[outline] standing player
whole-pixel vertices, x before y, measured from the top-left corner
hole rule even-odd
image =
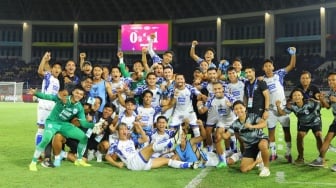
[[[291,92],[290,97],[291,101],[287,102],[286,107],[282,110],[282,101],[278,100],[276,102],[277,107],[279,115],[284,115],[293,112],[297,117],[298,121],[297,145],[298,157],[295,161],[295,164],[304,164],[304,138],[307,133],[311,129],[314,134],[316,141],[317,150],[319,151],[322,145],[322,124],[320,115],[320,111],[321,107],[320,102],[310,99],[305,100],[303,90],[299,89],[300,88],[296,88]]]
[[[219,162],[216,168],[221,168],[226,166],[226,155],[223,149],[221,141],[221,136],[225,128],[227,129],[233,122],[236,118],[231,108],[232,104],[235,100],[230,96],[224,93],[224,89],[222,83],[218,82],[213,84],[214,96],[211,97],[210,96],[204,107],[202,101],[199,101],[197,105],[198,107],[198,112],[201,114],[208,112],[207,121],[206,120],[207,130],[210,129],[211,131],[207,131],[207,142],[206,140],[207,147],[212,147],[212,128],[216,128],[216,153],[218,154]],[[209,148],[208,151],[212,151]],[[230,139],[225,139],[228,140]],[[229,148],[228,149],[230,152]]]
[[[324,165],[325,159],[325,155],[328,150],[330,144],[336,134],[336,72],[333,72],[328,74],[328,82],[330,89],[330,90],[326,96],[323,92],[320,96],[320,101],[323,107],[326,107],[327,109],[331,108],[333,113],[334,119],[332,123],[329,128],[328,132],[325,138],[321,148],[319,157],[313,161],[310,165],[313,166],[323,167]],[[331,168],[332,171],[336,172],[336,164],[334,164]]]
[[[45,68],[49,67],[49,62],[51,58],[51,53],[47,51],[44,55],[38,68],[38,72],[39,76],[43,77],[42,88],[41,92],[45,94],[48,94],[57,95],[60,88],[60,84],[58,78],[58,77],[62,70],[61,68],[61,64],[56,62],[51,66],[51,70],[50,71]],[[53,108],[55,104],[53,101],[44,100],[40,98],[38,103],[37,122],[38,128],[35,139],[36,143],[36,146],[41,142],[43,133],[44,133],[45,123],[46,120]],[[45,167],[54,167],[53,163],[51,161],[51,145],[49,142],[45,152],[45,158],[43,162],[41,164]]]
[[[195,136],[199,136],[200,132],[198,127],[196,123],[197,119],[196,114],[194,111],[192,104],[192,99],[193,95],[199,96],[198,97],[198,99],[205,101],[206,101],[207,97],[199,92],[196,88],[190,85],[185,83],[185,79],[183,74],[177,74],[176,76],[175,85],[175,89],[172,91],[170,91],[171,104],[175,105],[174,107],[173,114],[171,118],[170,128],[176,129],[182,124],[184,119],[189,119],[190,123],[190,127],[192,128],[194,135]]]
[[[270,160],[272,161],[277,159],[276,145],[275,140],[275,133],[276,123],[278,122],[282,125],[284,133],[286,144],[286,152],[285,157],[290,164],[292,162],[291,149],[291,141],[290,124],[290,120],[288,115],[283,116],[279,116],[277,112],[277,108],[275,103],[277,99],[282,102],[282,106],[286,106],[286,98],[283,84],[285,75],[290,71],[295,68],[296,62],[296,47],[288,47],[288,51],[291,56],[290,63],[284,68],[274,71],[274,66],[272,60],[267,59],[264,61],[263,70],[265,72],[264,81],[266,82],[270,95],[270,103],[269,116],[267,120],[269,135],[270,146],[271,152],[271,156]]]

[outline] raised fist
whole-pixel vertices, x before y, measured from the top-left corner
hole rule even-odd
[[[295,55],[296,53],[296,48],[294,47],[289,47],[287,50],[290,55]]]

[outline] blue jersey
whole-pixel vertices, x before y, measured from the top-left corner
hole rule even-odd
[[[193,150],[192,146],[189,140],[188,139],[186,143],[186,147],[183,151],[181,148],[181,145],[178,145],[175,150],[179,157],[181,161],[186,162],[194,162],[198,161],[198,159],[194,151]]]
[[[100,107],[98,110],[100,112],[102,112],[104,107],[106,103],[106,96],[107,94],[105,84],[105,80],[101,80],[100,82],[93,84],[91,89],[90,91],[90,95],[94,97],[99,96],[102,100]]]

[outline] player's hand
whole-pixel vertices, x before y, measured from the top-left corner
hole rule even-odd
[[[124,167],[124,163],[122,162],[117,162],[116,166],[119,168],[123,168]]]
[[[252,124],[248,123],[245,123],[244,126],[246,129],[252,129],[253,128]]]
[[[336,96],[330,96],[329,99],[331,102],[336,102]]]
[[[155,33],[151,33],[150,35],[150,39],[152,39],[152,40],[156,38],[156,37]]]
[[[269,116],[269,112],[268,111],[264,111],[263,116],[262,114],[262,119],[267,120]]]
[[[294,47],[289,47],[287,50],[290,55],[295,55],[296,53],[296,48]]]
[[[148,50],[148,48],[146,47],[142,47],[142,52],[143,54],[147,54]]]
[[[43,60],[47,62],[49,62],[51,58],[51,53],[49,52],[45,52],[44,57],[43,55]]]
[[[30,88],[27,93],[27,94],[31,95],[35,95],[36,91],[36,89]]]
[[[120,59],[121,58],[123,58],[123,52],[122,51],[118,51],[117,53],[117,57]]]
[[[86,57],[86,53],[82,52],[81,54],[80,52],[80,59],[85,59]]]
[[[198,41],[197,40],[193,40],[192,42],[192,46],[194,46],[198,45]]]
[[[280,100],[276,100],[276,102],[275,102],[277,107],[280,107],[281,105],[281,101]]]
[[[203,121],[199,119],[196,121],[196,123],[199,127],[202,126],[203,126]]]

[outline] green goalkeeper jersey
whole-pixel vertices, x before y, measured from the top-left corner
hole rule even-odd
[[[82,104],[80,102],[72,103],[71,100],[71,96],[67,96],[66,98],[66,102],[65,104],[59,99],[57,95],[44,94],[44,93],[37,92],[35,95],[39,98],[47,100],[53,101],[56,103],[50,114],[47,119],[47,120],[55,122],[68,122],[75,117],[77,117],[82,127],[88,128],[92,128],[94,125],[93,123],[87,122]]]

